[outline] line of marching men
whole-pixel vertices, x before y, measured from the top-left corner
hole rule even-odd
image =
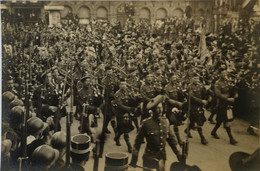
[[[185,85],[180,75],[175,74],[169,75],[169,80],[163,84],[163,77],[158,78],[151,74],[147,74],[143,82],[138,81],[134,71],[127,79],[115,77],[112,67],[106,67],[106,76],[101,79],[102,84],[98,87],[93,82],[93,78],[87,75],[80,79],[77,86],[75,86],[78,90],[74,99],[77,109],[75,113],[75,117],[80,120],[79,133],[88,133],[87,140],[88,144],[94,141],[95,131],[93,131],[97,125],[97,119],[101,113],[104,115],[104,132],[108,134],[112,132],[106,128],[110,122],[115,134],[114,140],[117,146],[121,146],[120,137],[122,134],[127,145],[129,153],[138,151],[141,143],[146,136],[147,145],[145,155],[148,159],[148,163],[144,158],[144,166],[147,166],[150,158],[165,161],[165,142],[169,140],[171,146],[179,161],[183,160],[180,151],[176,148],[177,143],[182,146],[183,142],[180,137],[178,128],[187,117],[190,119],[189,126],[184,132],[192,139],[190,129],[197,129],[203,145],[206,145],[208,142],[203,134],[203,125],[206,120],[204,113],[205,109],[211,110],[211,114],[217,114],[216,118],[217,122],[211,134],[214,138],[218,139],[217,130],[223,122],[232,145],[238,142],[233,138],[229,122],[233,120],[232,111],[232,106],[235,100],[238,96],[230,74],[225,70],[220,71],[218,79],[214,82],[208,82],[208,84],[202,84],[199,76],[195,73],[191,73]],[[15,170],[19,167],[19,163],[23,163],[22,167],[26,165],[31,167],[35,166],[39,167],[59,169],[63,168],[65,164],[64,158],[66,142],[66,135],[59,131],[61,127],[59,121],[61,117],[67,114],[65,108],[61,108],[59,119],[57,116],[59,96],[52,69],[43,74],[43,81],[41,85],[36,88],[33,94],[28,119],[26,123],[27,127],[26,146],[26,156],[21,157],[24,150],[21,145],[23,137],[22,128],[26,124],[22,122],[26,112],[23,100],[17,98],[12,84],[10,84],[10,89],[2,94],[3,104],[3,125],[2,138],[4,147],[2,151],[3,156],[2,166]],[[82,166],[89,154],[89,147],[88,145],[82,149],[75,148],[71,153],[73,163],[77,163],[75,167]],[[157,106],[160,102],[163,106],[159,113],[162,114],[159,118],[167,118],[168,127],[164,129],[158,126],[158,118],[153,122],[156,111],[153,107]],[[130,142],[128,133],[134,129],[134,125],[139,131],[133,148]],[[79,138],[74,138],[74,141],[81,141],[84,137]],[[152,107],[148,107],[148,103],[157,103]],[[140,115],[142,123],[137,122]],[[161,136],[171,133],[171,136]],[[174,131],[177,141],[176,141],[173,134]],[[158,97],[163,97],[157,102]],[[134,84],[141,84],[135,87]],[[213,115],[208,119],[212,120]],[[164,134],[159,134],[161,130]]]

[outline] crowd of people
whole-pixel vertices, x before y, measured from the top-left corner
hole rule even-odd
[[[197,129],[203,146],[209,143],[204,136],[202,129],[206,119],[203,112],[207,110],[211,112],[209,120],[214,124],[215,113],[217,122],[211,134],[214,138],[219,138],[216,132],[223,121],[232,145],[237,143],[231,133],[230,123],[234,118],[232,110],[236,116],[244,115],[257,117],[259,108],[259,55],[260,51],[259,42],[259,23],[239,20],[235,30],[225,24],[219,34],[207,33],[203,35],[203,19],[200,29],[194,28],[194,19],[173,18],[153,25],[146,22],[137,22],[129,17],[124,28],[118,23],[113,24],[108,21],[94,20],[87,25],[80,25],[75,21],[69,19],[66,23],[50,26],[41,22],[28,25],[22,23],[2,22],[2,47],[3,51],[2,60],[2,97],[3,101],[2,124],[2,167],[12,170],[18,169],[20,161],[27,157],[25,165],[33,169],[59,169],[66,168],[64,159],[66,143],[66,134],[61,132],[60,118],[70,113],[66,108],[68,101],[77,107],[72,116],[80,120],[79,133],[88,133],[90,142],[95,142],[94,128],[100,115],[104,115],[104,131],[107,135],[112,132],[107,128],[110,122],[115,135],[115,145],[120,146],[120,136],[123,135],[130,153],[136,154],[139,149],[144,137],[146,137],[147,145],[144,162],[144,166],[149,166],[149,159],[154,158],[165,161],[165,141],[168,141],[179,161],[184,160],[175,145],[183,145],[178,128],[187,118],[191,119],[189,126],[185,131],[191,139],[190,129]],[[81,151],[77,149],[71,153],[74,168],[81,169],[88,158],[89,150]],[[165,126],[168,122],[173,128],[177,142],[173,135],[160,137],[159,130],[166,131],[165,135],[169,130]],[[135,128],[139,131],[133,148],[130,142],[128,133]],[[162,113],[168,121],[159,119]],[[163,104],[162,108],[155,108],[159,103]],[[155,124],[159,123],[163,124],[163,128]],[[24,147],[28,151],[24,157]],[[22,147],[25,138],[28,142]],[[136,161],[132,161],[131,165],[135,166]],[[204,35],[205,45],[201,39]],[[27,131],[23,133],[25,124]],[[162,167],[155,164],[155,168]],[[142,122],[139,124],[139,116]]]

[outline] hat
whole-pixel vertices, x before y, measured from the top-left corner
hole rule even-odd
[[[18,99],[15,99],[9,103],[9,105],[10,109],[11,109],[16,106],[24,106],[24,104],[22,100]]]
[[[170,167],[170,171],[176,171],[174,170],[183,171],[201,171],[201,169],[196,165],[192,165],[192,166],[185,164],[181,162],[176,162],[172,163]]]
[[[246,170],[255,171],[259,170],[259,151],[257,154],[258,148],[251,156],[250,154],[243,152],[236,152],[232,153],[230,157],[229,158],[229,164],[232,171],[242,171]]]
[[[105,162],[106,168],[114,168],[116,170],[124,170],[128,168],[128,157],[129,157],[127,153],[117,152],[110,152],[106,154]]]
[[[148,102],[147,107],[148,110],[153,108],[157,106],[159,103],[164,101],[164,95],[157,95],[156,97],[152,99]]]
[[[7,102],[8,103],[9,103],[15,99],[15,95],[11,92],[9,91],[7,91],[3,93],[2,96],[2,100]]]
[[[36,117],[33,117],[27,120],[27,129],[29,134],[32,135],[37,134],[37,135],[44,131],[48,126],[48,124],[42,121],[40,118]]]
[[[88,153],[92,150],[91,143],[91,137],[86,134],[76,134],[78,135],[74,135],[71,139],[71,153],[77,154],[81,154],[83,155]]]
[[[36,167],[49,167],[55,164],[59,157],[59,151],[55,149],[48,145],[42,145],[38,147],[34,150],[34,151],[31,158],[32,166]],[[42,168],[38,168],[40,169]]]
[[[25,112],[24,107],[20,106],[16,106],[11,109],[11,111],[10,115],[11,113],[10,117],[11,121],[18,121],[22,122],[22,117],[24,113]]]
[[[51,139],[51,143],[50,143],[52,147],[59,150],[60,149],[62,149],[66,147],[66,134],[63,132],[59,131],[52,135]]]

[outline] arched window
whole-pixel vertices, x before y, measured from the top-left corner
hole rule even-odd
[[[157,10],[156,13],[156,19],[158,19],[163,20],[167,18],[167,11],[163,8],[161,8]]]
[[[80,7],[78,11],[78,17],[81,19],[89,19],[90,17],[90,9],[88,7],[84,6],[82,7]]]
[[[140,20],[142,20],[150,22],[151,17],[151,13],[150,13],[149,9],[145,8],[142,8],[140,11],[140,15],[139,16]]]
[[[178,8],[173,11],[173,16],[179,17],[183,17],[184,12],[183,11],[182,9]]]
[[[64,19],[70,14],[72,14],[72,8],[68,6],[64,6],[64,10],[63,10],[60,12],[62,20],[63,19]]]
[[[107,9],[104,7],[99,7],[97,10],[97,19],[102,19],[103,20],[108,18],[107,12],[108,13]]]
[[[77,15],[79,19],[79,24],[89,24],[91,16],[90,15],[90,10],[87,6],[83,6],[79,8]]]

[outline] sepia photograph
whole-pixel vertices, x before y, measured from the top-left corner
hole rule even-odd
[[[1,0],[1,101],[1,171],[260,171],[260,141],[259,137],[260,89],[260,0],[102,0]]]

